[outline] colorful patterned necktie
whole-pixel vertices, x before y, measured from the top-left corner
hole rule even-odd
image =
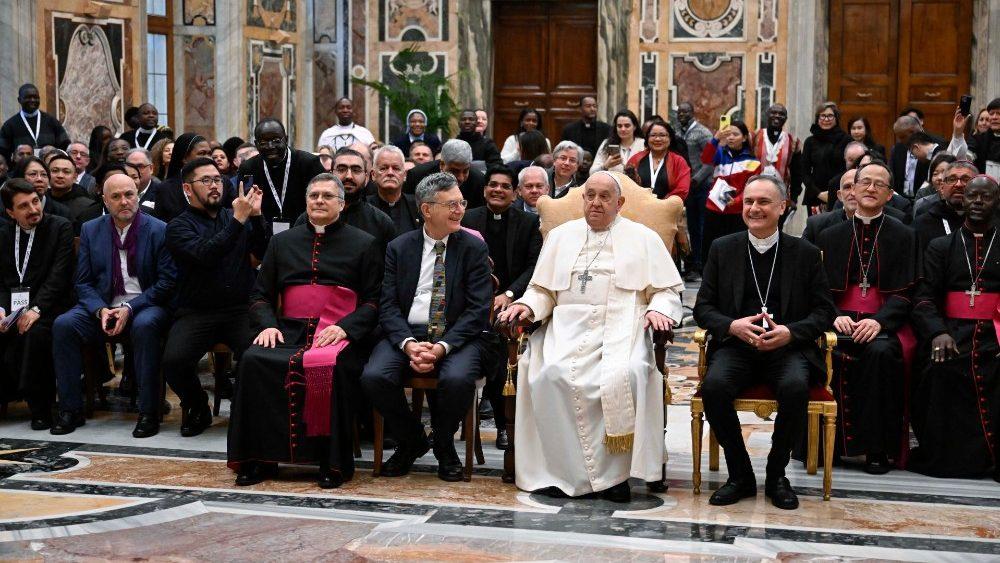
[[[445,243],[438,241],[433,245],[436,256],[433,271],[433,280],[430,301],[430,311],[428,331],[429,342],[435,343],[443,336],[445,328],[445,270],[444,259]]]

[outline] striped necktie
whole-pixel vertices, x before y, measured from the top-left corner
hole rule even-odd
[[[437,342],[443,336],[445,329],[445,270],[444,259],[445,243],[438,241],[433,245],[436,256],[433,271],[433,280],[430,301],[430,311],[428,331],[429,342]]]

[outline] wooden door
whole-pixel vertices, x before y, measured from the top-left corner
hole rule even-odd
[[[528,2],[512,0],[493,1],[494,73],[494,103],[492,121],[493,136],[499,145],[518,128],[518,117],[523,108],[535,108],[542,114],[545,134],[554,144],[558,142],[562,129],[566,124],[579,118],[579,97],[596,94],[597,11],[595,2]]]
[[[925,130],[950,137],[950,122],[960,96],[968,92],[971,68],[971,0],[831,0],[829,97],[840,105],[845,129],[850,118],[860,115],[868,117],[877,141],[890,147],[895,143],[891,127],[898,113],[907,106],[915,106],[925,112]]]

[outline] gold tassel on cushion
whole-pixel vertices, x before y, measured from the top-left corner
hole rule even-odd
[[[502,392],[503,396],[516,396],[516,389],[512,379],[512,375],[514,370],[514,366],[508,364],[507,375],[506,381],[503,388]]]
[[[610,454],[623,454],[628,453],[632,450],[634,437],[633,433],[616,436],[605,436],[604,443],[607,449]]]
[[[663,376],[664,398],[664,405],[670,405],[672,402],[672,392],[669,385],[668,380],[669,369]]]

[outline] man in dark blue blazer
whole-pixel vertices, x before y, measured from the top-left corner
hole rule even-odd
[[[150,215],[140,213],[136,183],[128,175],[115,174],[104,183],[103,196],[108,215],[86,222],[81,230],[75,286],[79,301],[77,305],[56,319],[53,329],[53,356],[59,400],[59,413],[50,433],[59,435],[70,433],[83,424],[80,376],[83,367],[81,347],[125,333],[126,328],[133,348],[133,360],[139,391],[139,417],[132,436],[139,438],[154,436],[159,430],[159,393],[158,376],[162,339],[169,327],[170,315],[166,307],[172,298],[176,274],[175,266],[165,245],[166,224]]]
[[[400,441],[397,450],[381,468],[382,476],[406,475],[414,461],[428,452],[429,446],[422,422],[407,406],[401,381],[405,373],[436,374],[438,385],[432,411],[432,429],[435,436],[434,453],[439,462],[438,476],[445,481],[462,480],[462,467],[454,447],[453,437],[472,402],[476,382],[481,370],[481,335],[487,328],[493,293],[487,246],[483,240],[461,228],[461,221],[467,205],[455,177],[447,173],[434,173],[422,180],[415,190],[425,226],[399,236],[388,245],[380,306],[380,324],[386,336],[375,347],[361,379],[362,387],[384,419],[389,432]]]

